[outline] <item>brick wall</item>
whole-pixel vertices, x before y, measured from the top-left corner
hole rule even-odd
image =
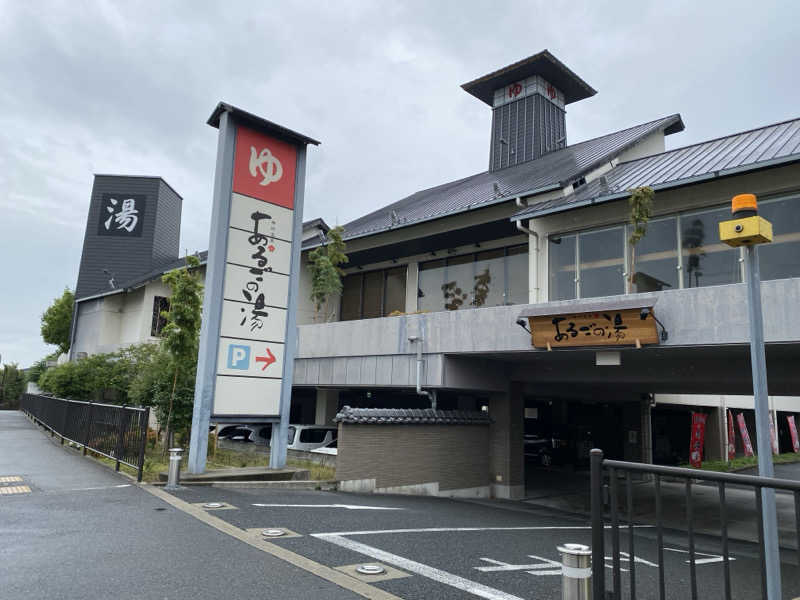
[[[353,424],[341,423],[339,427],[338,455],[336,476],[339,481],[373,479],[377,488],[413,485],[438,482],[441,491],[487,486],[489,482],[489,425],[414,425],[410,424],[384,425]]]

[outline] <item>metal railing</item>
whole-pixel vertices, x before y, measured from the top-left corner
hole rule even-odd
[[[24,394],[21,399],[20,410],[56,435],[60,436],[62,445],[66,440],[82,446],[84,456],[88,450],[115,461],[115,468],[118,472],[122,463],[137,470],[137,481],[142,480],[149,416],[149,407],[133,407],[69,400],[40,395]]]
[[[689,581],[692,600],[698,599],[695,546],[695,530],[692,488],[694,480],[716,483],[719,500],[720,535],[723,569],[723,591],[725,600],[731,600],[731,582],[726,488],[729,484],[739,488],[750,488],[754,492],[758,523],[758,545],[762,598],[767,599],[767,576],[762,515],[762,488],[790,491],[794,497],[796,536],[800,555],[800,481],[771,478],[604,459],[602,450],[592,449],[591,455],[592,578],[593,596],[596,600],[604,600],[608,597],[618,600],[622,598],[620,540],[620,476],[624,477],[626,513],[625,517],[628,542],[626,568],[629,573],[629,590],[631,600],[636,600],[636,563],[634,551],[633,474],[652,476],[655,506],[658,576],[658,599],[665,600],[664,525],[661,484],[663,478],[683,480],[688,544]],[[612,550],[612,589],[609,597],[605,585],[606,556],[605,551],[605,532],[607,528],[605,516],[605,489],[607,484]]]

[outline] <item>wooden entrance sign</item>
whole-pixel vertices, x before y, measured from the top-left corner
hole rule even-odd
[[[598,346],[617,346],[630,345],[638,347],[647,344],[659,344],[659,338],[652,308],[645,312],[638,308],[628,309],[595,311],[583,313],[573,313],[527,316],[531,331],[532,343],[533,347],[549,349],[567,347]]]

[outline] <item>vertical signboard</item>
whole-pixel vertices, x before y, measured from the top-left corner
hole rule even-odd
[[[727,452],[728,460],[734,460],[736,455],[735,442],[735,433],[732,413],[729,409],[727,412],[727,429],[728,445]]]
[[[204,471],[209,422],[272,422],[278,424],[270,460],[272,467],[285,465],[286,440],[296,339],[296,311],[302,230],[302,212],[306,145],[316,141],[226,104],[219,104],[208,123],[220,129],[213,202],[212,219],[189,461],[190,472],[198,473]]]
[[[789,425],[791,439],[793,452],[800,453],[800,441],[794,415],[787,416],[788,425]]]
[[[744,452],[745,456],[754,456],[754,452],[746,424],[744,414],[740,412],[737,416],[737,422],[742,440],[744,448]]]

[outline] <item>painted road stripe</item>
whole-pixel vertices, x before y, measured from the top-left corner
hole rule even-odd
[[[110,489],[116,489],[123,488],[132,487],[132,484],[119,484],[121,485],[105,486],[94,487],[78,488],[73,488],[65,491],[90,491]]]
[[[497,531],[571,530],[591,530],[591,526],[519,526],[517,527],[462,527],[440,528],[423,528],[401,529],[331,532],[311,534],[318,537],[337,536],[376,535],[381,534],[412,533],[466,532]],[[635,528],[652,528],[652,525],[636,525]],[[612,525],[606,525],[604,529],[611,529]]]
[[[332,568],[328,567],[273,543],[258,539],[251,534],[198,507],[184,501],[162,490],[149,485],[139,486],[146,491],[178,509],[220,531],[269,554],[365,598],[373,600],[403,600],[400,597],[353,578]]]
[[[25,484],[20,486],[10,486],[0,487],[0,495],[22,494],[31,492],[31,488]]]
[[[336,504],[277,504],[255,503],[251,506],[258,507],[275,507],[298,508],[340,508],[350,510],[404,510],[403,508],[387,507],[360,505]]]
[[[0,476],[0,483],[8,483],[19,482],[23,481],[22,477],[20,476]]]
[[[312,534],[313,536],[344,548],[364,555],[381,562],[390,564],[405,571],[412,572],[432,580],[489,600],[523,600],[522,598],[429,566],[379,549],[338,535]]]

